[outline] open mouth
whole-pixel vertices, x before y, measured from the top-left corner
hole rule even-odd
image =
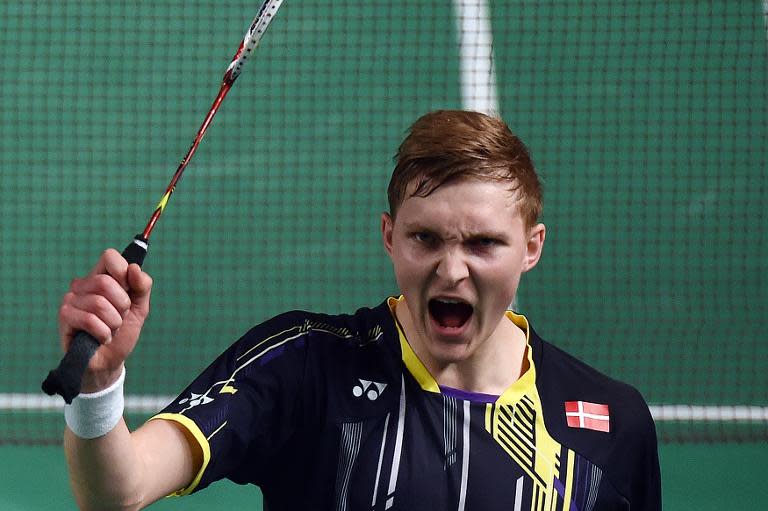
[[[442,299],[431,299],[428,304],[429,313],[436,322],[442,327],[455,328],[461,328],[469,319],[473,312],[473,307],[466,303],[458,300]]]

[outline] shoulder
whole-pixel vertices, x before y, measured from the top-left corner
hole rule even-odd
[[[638,390],[630,385],[606,375],[570,354],[542,339],[532,332],[531,341],[537,375],[536,386],[540,396],[547,429],[556,440],[583,455],[600,467],[616,489],[634,502],[648,498],[647,491],[656,492],[659,485],[657,443],[655,425],[646,401]],[[590,414],[598,416],[594,423]]]
[[[250,381],[276,380],[278,389],[286,389],[300,401],[303,412],[308,421],[336,421],[346,418],[379,414],[397,405],[398,392],[394,391],[401,386],[402,359],[397,328],[386,300],[378,306],[361,308],[350,314],[327,314],[303,311],[292,311],[276,316],[253,328],[238,344],[237,353],[251,352],[256,356],[271,344],[276,348],[245,375]],[[372,390],[375,386],[381,398],[356,399],[367,390]],[[276,345],[285,341],[285,347]]]
[[[400,358],[400,352],[396,327],[386,301],[377,306],[361,308],[350,314],[328,314],[296,310],[277,315],[253,327],[227,350],[229,357],[241,360],[260,357],[259,366],[263,368],[275,367],[280,370],[286,370],[285,364],[293,364],[293,371],[300,368],[306,370],[314,366],[321,368],[331,366],[336,367],[335,371],[341,371],[345,364],[353,363],[357,365],[381,358],[384,351],[391,356],[385,358]]]
[[[273,317],[251,328],[242,338],[246,344],[257,343],[278,336],[286,336],[293,339],[306,338],[314,340],[329,340],[343,346],[362,346],[380,341],[387,332],[395,331],[394,321],[385,302],[375,307],[367,307],[361,308],[351,314],[329,314],[299,310],[289,311]]]
[[[638,426],[648,426],[647,421],[651,419],[648,407],[642,395],[637,389],[630,385],[607,375],[574,356],[542,339],[532,330],[531,343],[537,374],[537,388],[551,398],[609,404],[611,419],[615,421],[620,418],[625,419],[616,424],[619,429],[617,433],[622,432],[626,428],[634,429]]]

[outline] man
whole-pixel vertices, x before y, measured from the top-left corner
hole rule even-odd
[[[105,252],[88,277],[74,281],[60,308],[60,328],[65,348],[75,330],[87,330],[103,344],[89,365],[82,394],[68,410],[65,444],[74,491],[82,508],[140,508],[166,495],[191,493],[221,478],[260,485],[269,510],[322,509],[551,510],[660,509],[660,481],[655,431],[647,406],[637,390],[603,375],[538,338],[525,317],[506,310],[514,300],[521,275],[537,265],[545,239],[545,227],[539,222],[542,189],[526,149],[501,120],[473,112],[439,111],[425,115],[414,124],[400,148],[388,192],[390,212],[381,216],[382,237],[402,295],[345,316],[290,311],[255,327],[215,360],[172,404],[132,434],[121,419],[123,363],[135,345],[149,309],[151,278],[112,250]]]

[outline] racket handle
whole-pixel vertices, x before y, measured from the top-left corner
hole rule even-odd
[[[80,394],[83,376],[90,360],[100,346],[99,342],[91,335],[83,331],[77,331],[72,339],[69,349],[56,368],[50,371],[47,377],[42,383],[42,390],[49,395],[60,394],[64,399],[65,403],[70,404],[75,397]],[[135,263],[141,266],[147,253],[148,240],[140,234],[135,237],[122,253],[123,257],[130,263]]]

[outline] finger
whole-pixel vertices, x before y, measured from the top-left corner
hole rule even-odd
[[[106,274],[112,276],[124,289],[128,290],[127,273],[128,263],[122,255],[116,250],[111,248],[104,251],[96,264],[89,274],[91,276],[101,274]]]
[[[149,305],[149,299],[153,282],[152,278],[147,273],[143,272],[138,264],[130,264],[128,268],[127,279],[129,285],[131,301],[136,306],[145,311],[148,311]]]
[[[144,272],[138,264],[133,263],[129,265],[127,273],[127,279],[131,293],[138,296],[142,296],[150,292],[153,282],[151,277],[148,273]]]
[[[69,349],[69,345],[73,336],[76,331],[85,331],[91,335],[102,344],[106,344],[110,342],[112,338],[112,330],[99,317],[92,313],[77,308],[65,303],[61,307],[59,313],[61,329],[62,341],[65,351]]]
[[[115,278],[106,274],[96,274],[83,279],[77,279],[73,281],[70,289],[73,294],[77,296],[98,295],[103,297],[111,303],[116,309],[120,311],[128,309],[132,303],[128,293]]]
[[[106,273],[106,260],[109,258],[114,257],[114,254],[118,251],[112,248],[108,248],[101,254],[96,264],[89,273],[89,275],[99,274]]]
[[[89,295],[75,295],[72,299],[67,301],[67,305],[87,313],[93,314],[113,332],[122,326],[124,314],[128,311],[128,307],[121,309],[116,308],[108,299],[101,295],[87,294]],[[128,306],[130,306],[130,301],[128,301]]]

